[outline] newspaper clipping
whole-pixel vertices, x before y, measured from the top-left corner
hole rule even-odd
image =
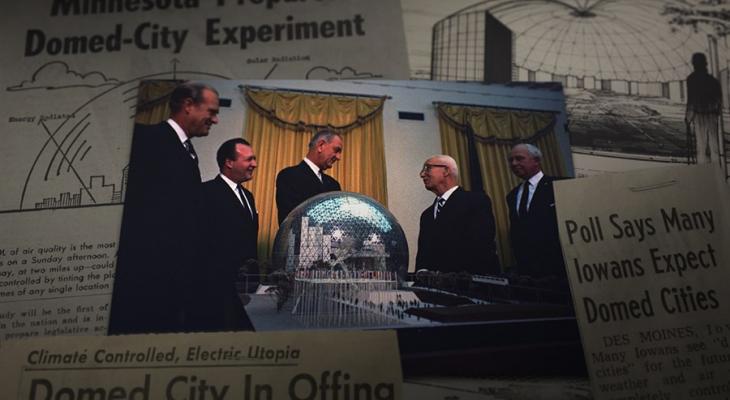
[[[268,399],[318,399],[381,400],[401,398],[401,373],[395,331],[378,331],[374,332],[219,333],[212,334],[69,337],[44,338],[5,342],[0,349],[0,357],[3,361],[0,376],[5,398],[34,400],[57,399],[146,399],[191,400],[237,399],[245,400]]]
[[[561,239],[588,366],[596,399],[661,399],[726,398],[730,393],[727,371],[730,360],[730,298],[727,244],[728,238],[730,190],[720,169],[712,165],[656,169],[560,182],[556,185],[556,201]]]

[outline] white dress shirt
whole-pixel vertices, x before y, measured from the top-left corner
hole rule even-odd
[[[312,161],[305,157],[304,161],[310,168],[318,178],[319,179],[321,183],[322,181],[321,169],[315,164]]]
[[[459,186],[457,185],[449,189],[440,196],[438,196],[433,208],[434,219],[435,219],[437,215],[436,211],[437,207],[436,206],[438,202],[439,199],[444,199],[444,205],[445,205],[451,195]]]
[[[252,218],[254,212],[248,200],[243,191],[240,192],[240,196],[238,190],[239,184],[237,184],[224,175],[220,173],[219,175],[228,185],[234,193],[241,203],[243,205],[248,209],[250,213]],[[243,198],[240,198],[242,194]]]
[[[529,184],[529,188],[527,206],[528,211],[537,186],[540,181],[544,175],[542,171],[538,171],[535,175],[528,179]],[[519,209],[520,199],[521,199],[524,186],[524,181],[519,187],[516,197],[515,209],[519,214]]]

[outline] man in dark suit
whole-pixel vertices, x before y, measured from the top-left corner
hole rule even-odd
[[[495,235],[496,231],[491,202],[488,196],[481,191],[466,191],[458,186],[459,179],[458,168],[454,159],[445,155],[438,155],[429,158],[424,164],[420,174],[426,189],[437,195],[433,205],[424,210],[421,216],[416,261],[416,268],[449,272],[466,271],[473,274],[493,274],[501,272],[496,251]]]
[[[177,332],[184,330],[185,298],[188,290],[197,234],[195,210],[201,180],[197,157],[189,138],[208,135],[210,127],[218,122],[219,101],[217,92],[209,86],[192,83],[184,83],[175,88],[170,98],[171,117],[166,121],[154,126],[136,125],[133,136],[124,209],[110,316],[109,334]]]
[[[285,168],[278,173],[276,180],[276,201],[278,212],[278,221],[280,225],[291,211],[304,201],[318,194],[331,191],[337,191],[341,190],[340,184],[333,178],[323,173],[341,159],[343,148],[343,142],[340,135],[328,129],[322,129],[316,133],[310,141],[308,152],[303,161],[297,165]]]
[[[219,176],[202,184],[200,200],[200,257],[194,271],[196,288],[192,293],[190,331],[219,331],[252,330],[253,328],[240,300],[235,284],[239,270],[248,260],[257,260],[258,215],[252,193],[240,185],[250,180],[257,165],[256,157],[250,144],[242,138],[227,140],[220,146],[216,157],[220,172]]]
[[[508,159],[513,173],[523,180],[522,184],[514,188],[506,198],[510,219],[510,235],[511,245],[516,261],[517,272],[522,275],[537,277],[553,276],[562,277],[566,275],[559,239],[553,188],[553,183],[557,178],[544,175],[541,168],[542,153],[536,146],[529,144],[518,144],[512,149]]]

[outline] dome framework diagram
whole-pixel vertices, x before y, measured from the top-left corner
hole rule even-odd
[[[723,1],[691,0],[682,1],[632,0],[484,0],[458,10],[435,24],[432,31],[431,78],[437,80],[481,81],[489,83],[522,82],[557,82],[565,89],[573,148],[596,150],[672,162],[691,162],[694,150],[684,122],[687,95],[686,78],[693,70],[691,62],[693,52],[707,55],[709,72],[721,82],[724,106],[730,105],[730,69],[728,33],[730,29],[730,5]],[[730,125],[725,111],[724,126]]]
[[[711,68],[727,69],[727,62],[724,58],[724,39],[719,41],[709,31],[670,24],[672,17],[665,12],[671,2],[650,0],[638,1],[619,1],[583,0],[565,1],[535,0],[525,1],[503,0],[487,0],[475,4],[457,12],[438,22],[433,29],[432,78],[447,80],[490,80],[484,74],[484,65],[494,62],[498,53],[488,54],[490,40],[504,40],[490,35],[488,24],[502,23],[511,33],[509,46],[512,51],[512,80],[561,82],[564,87],[611,90],[616,92],[668,97],[679,100],[685,98],[683,82],[692,69],[690,61],[693,52],[704,52],[711,57]]]

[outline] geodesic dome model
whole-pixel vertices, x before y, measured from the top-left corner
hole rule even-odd
[[[311,198],[294,209],[280,226],[274,242],[272,257],[273,268],[292,272],[317,271],[341,272],[347,275],[357,273],[359,277],[368,272],[376,273],[381,272],[393,273],[402,279],[406,275],[408,264],[408,248],[404,233],[394,216],[375,200],[364,195],[348,192],[329,192]]]

